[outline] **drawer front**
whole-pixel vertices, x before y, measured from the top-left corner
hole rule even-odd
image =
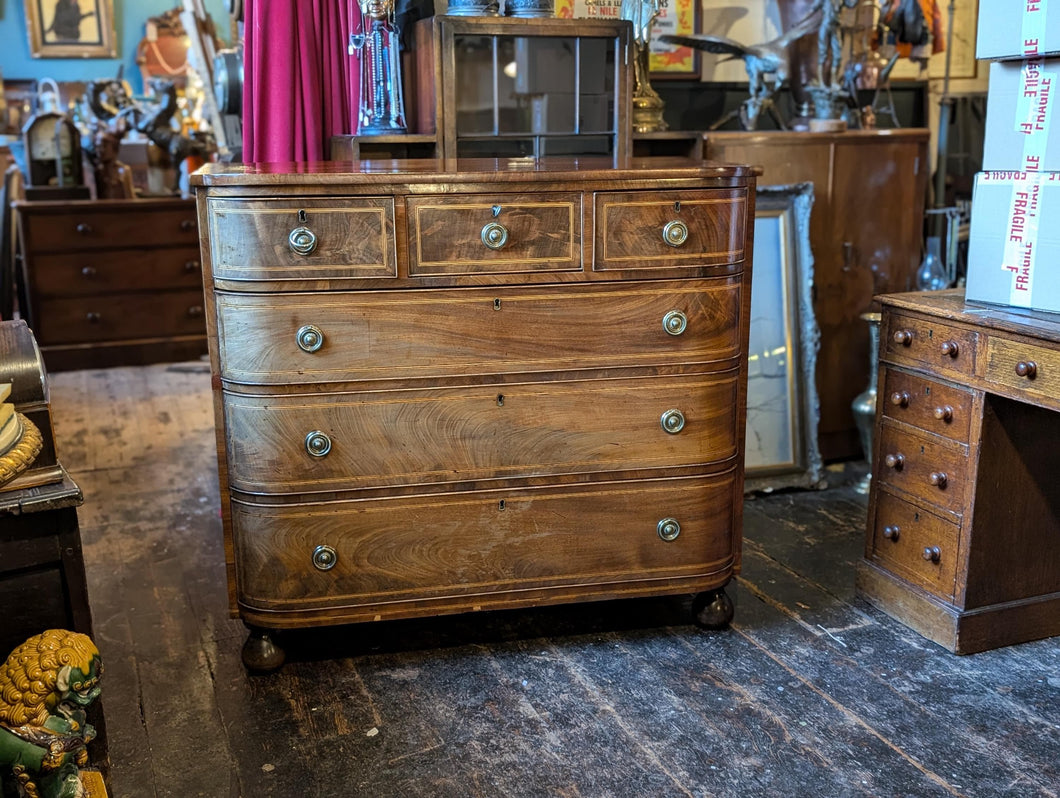
[[[933,320],[890,313],[885,315],[886,321],[881,347],[883,358],[890,362],[909,365],[927,365],[935,373],[951,376],[956,379],[969,378],[975,373],[975,362],[977,354],[978,333],[960,328],[938,323]]]
[[[1034,403],[1060,410],[1060,350],[1025,342],[1008,340],[991,334],[987,339],[984,377],[987,381],[1007,388],[1006,395],[1012,395],[1013,390],[1025,395]]]
[[[452,290],[257,296],[217,293],[222,377],[229,381],[272,384],[537,372],[715,362],[734,359],[739,353],[738,328],[741,288],[734,278],[613,289],[600,286],[575,286],[553,289]]]
[[[324,280],[337,279],[397,278],[397,260],[394,239],[394,200],[388,198],[352,198],[253,200],[210,199],[208,205],[213,272],[215,280],[236,281],[266,281],[298,279]]]
[[[952,512],[959,513],[963,511],[968,465],[968,447],[941,439],[911,434],[885,422],[881,427],[881,438],[876,450],[876,460],[873,475],[883,483],[895,487]]]
[[[694,267],[729,264],[744,259],[746,191],[742,190],[718,190],[658,192],[600,193],[595,195],[594,271]]]
[[[409,234],[409,276],[568,271],[581,271],[581,233],[582,199],[580,193],[540,193],[542,194],[445,197],[411,197],[407,199]]]
[[[537,588],[659,580],[721,573],[733,567],[736,553],[733,508],[736,497],[732,474],[712,478],[601,484],[571,488],[450,494],[432,497],[270,507],[232,503],[239,601],[258,608],[294,609],[476,595]],[[672,541],[661,538],[658,525],[665,519],[676,519],[679,529]],[[330,548],[320,565],[334,564],[323,571],[313,560],[319,546]]]
[[[181,288],[202,290],[202,278],[199,247],[195,246],[166,249],[152,249],[87,252],[68,254],[41,255],[32,259],[31,274],[37,296],[42,298],[91,295],[116,292]]]
[[[881,489],[877,494],[877,506],[871,538],[869,557],[896,575],[944,599],[952,600],[955,593],[959,537],[957,525],[894,496]]]
[[[162,338],[184,335],[205,335],[206,331],[203,309],[203,295],[200,289],[153,294],[122,294],[46,300],[38,304],[35,331],[40,345],[93,342],[143,338]]]
[[[974,397],[971,391],[941,384],[910,373],[894,369],[887,369],[884,378],[884,392],[881,405],[883,415],[966,444],[968,439]]]
[[[63,252],[73,250],[154,247],[165,246],[198,247],[199,239],[195,203],[190,200],[185,207],[152,208],[150,202],[145,202],[143,207],[132,210],[124,202],[121,208],[92,207],[92,203],[70,207],[71,211],[58,214],[30,213],[25,214],[26,233],[34,252]]]
[[[695,466],[732,458],[737,452],[736,423],[737,377],[731,372],[718,375],[698,375],[683,378],[587,381],[291,397],[224,395],[230,485],[247,493],[285,493],[600,472]],[[663,428],[663,415],[676,410],[683,416],[684,426],[673,433]]]

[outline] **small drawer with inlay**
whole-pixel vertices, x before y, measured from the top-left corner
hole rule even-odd
[[[885,371],[883,393],[880,399],[882,412],[885,416],[967,444],[970,425],[973,396],[971,390],[945,385],[893,367]]]
[[[899,576],[943,598],[953,599],[955,587],[959,536],[956,524],[897,497],[885,490],[879,490],[877,498],[875,521],[871,533],[868,556]]]
[[[886,318],[885,327],[882,331],[881,355],[886,361],[909,365],[926,365],[940,373],[949,373],[956,378],[969,377],[975,373],[978,339],[978,332],[912,316],[889,314]]]
[[[876,448],[876,458],[872,476],[883,484],[893,486],[954,513],[959,513],[964,506],[965,477],[968,469],[968,446],[941,438],[910,432],[884,420],[880,427],[880,439]]]

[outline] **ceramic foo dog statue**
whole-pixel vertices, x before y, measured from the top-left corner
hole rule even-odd
[[[86,795],[79,769],[88,763],[86,744],[95,737],[95,729],[86,722],[86,710],[99,696],[102,665],[98,649],[87,635],[63,630],[49,630],[31,638],[14,650],[0,669],[0,781],[10,772],[14,777],[19,796],[26,798],[81,798]]]

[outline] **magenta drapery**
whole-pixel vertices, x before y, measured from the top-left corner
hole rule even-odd
[[[359,97],[358,62],[347,50],[350,33],[360,31],[361,17],[357,0],[245,0],[244,13],[243,161],[249,162],[277,162],[326,160],[330,136],[355,132]]]

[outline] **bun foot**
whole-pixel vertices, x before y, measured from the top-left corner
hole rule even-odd
[[[694,598],[692,605],[693,622],[701,628],[716,630],[728,627],[734,615],[734,606],[723,587],[713,591],[707,591],[697,594]]]
[[[242,649],[242,660],[245,667],[250,671],[265,672],[273,671],[281,667],[285,660],[285,651],[275,643],[270,633],[259,628],[249,627],[249,635]]]

